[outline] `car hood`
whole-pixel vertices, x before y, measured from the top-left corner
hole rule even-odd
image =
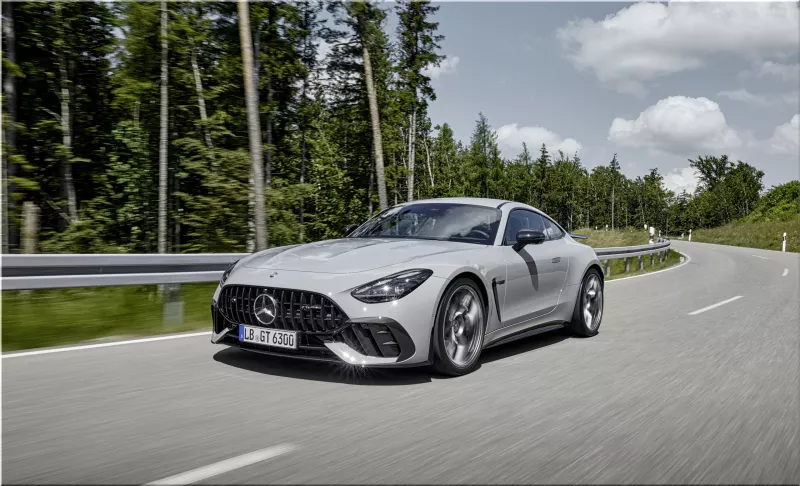
[[[447,241],[384,238],[345,238],[266,250],[250,257],[242,266],[251,268],[314,272],[319,273],[356,273],[411,261],[427,256],[476,249],[476,244]]]

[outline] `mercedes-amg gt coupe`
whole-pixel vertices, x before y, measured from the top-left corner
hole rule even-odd
[[[440,374],[463,375],[475,369],[483,349],[531,335],[567,327],[575,335],[586,337],[597,335],[603,314],[604,276],[595,251],[536,208],[512,201],[476,198],[444,198],[408,202],[386,209],[360,225],[346,227],[342,238],[268,249],[248,255],[231,265],[224,273],[212,299],[213,332],[211,342],[255,352],[370,367],[433,366]]]

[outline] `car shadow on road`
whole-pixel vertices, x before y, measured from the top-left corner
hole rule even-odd
[[[344,364],[308,361],[261,354],[232,348],[226,348],[214,354],[213,359],[222,364],[252,372],[295,379],[365,386],[403,386],[429,383],[436,379],[450,379],[454,378],[435,373],[430,367],[397,368],[365,368]],[[567,330],[555,330],[484,350],[479,364],[473,372],[478,372],[482,365],[496,361],[506,359],[564,341],[571,337]]]
[[[352,365],[302,360],[260,354],[233,348],[226,348],[214,354],[213,359],[220,363],[247,371],[288,378],[355,385],[368,386],[397,386],[427,383],[432,381],[431,372],[424,368],[400,368],[396,369],[380,368],[364,368]]]

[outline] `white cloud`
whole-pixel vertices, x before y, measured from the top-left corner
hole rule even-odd
[[[620,92],[642,96],[647,93],[646,83],[671,74],[703,67],[711,56],[718,54],[730,54],[753,61],[771,56],[797,52],[800,39],[798,8],[794,2],[672,2],[668,4],[643,2],[622,9],[598,22],[588,18],[571,22],[557,31],[557,35],[573,64],[579,69],[591,69],[601,82],[614,86]],[[780,69],[776,63],[771,63],[766,69]]]
[[[516,123],[501,126],[497,131],[498,144],[503,152],[505,157],[510,158],[516,157],[522,150],[522,146],[523,142],[527,144],[528,149],[534,157],[542,144],[546,145],[547,149],[551,154],[555,153],[559,150],[570,156],[580,151],[581,145],[577,140],[570,138],[564,139],[559,135],[543,127],[537,126],[525,126],[521,127]]]
[[[676,195],[685,190],[690,194],[694,194],[699,182],[697,172],[691,167],[679,169],[674,169],[670,172],[665,174],[663,180],[664,186],[669,190],[673,191]]]
[[[717,96],[728,98],[733,101],[737,101],[756,106],[766,107],[785,104],[790,105],[797,105],[799,96],[798,91],[776,94],[771,93],[761,94],[750,93],[747,89],[741,88],[736,90],[725,90],[717,92]]]
[[[452,57],[447,57],[440,62],[439,66],[430,66],[423,71],[423,73],[433,79],[438,79],[441,75],[448,74],[455,74],[460,60],[458,56],[454,56]]]
[[[767,141],[768,145],[767,149],[772,153],[779,154],[787,154],[796,156],[800,156],[800,114],[795,114],[790,121],[776,127],[772,137]]]
[[[692,98],[680,96],[673,96],[661,100],[646,109],[634,120],[619,118],[614,119],[609,130],[608,139],[622,146],[651,149],[657,151],[679,155],[695,155],[699,153],[724,151],[740,146],[742,142],[736,131],[728,125],[724,115],[721,111],[718,104],[706,98]]]
[[[789,82],[797,83],[800,79],[800,64],[786,64],[770,61],[766,61],[753,68],[745,71],[740,74],[744,77],[754,77],[761,78],[770,77]]]
[[[724,90],[717,93],[717,96],[725,97],[731,100],[759,106],[766,106],[773,103],[764,95],[758,95],[750,93],[747,89],[743,89],[731,90]]]

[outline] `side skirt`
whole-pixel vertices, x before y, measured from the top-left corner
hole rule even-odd
[[[518,332],[498,339],[485,345],[483,349],[488,349],[496,346],[506,344],[521,339],[548,332],[564,328],[568,323],[553,323]]]

